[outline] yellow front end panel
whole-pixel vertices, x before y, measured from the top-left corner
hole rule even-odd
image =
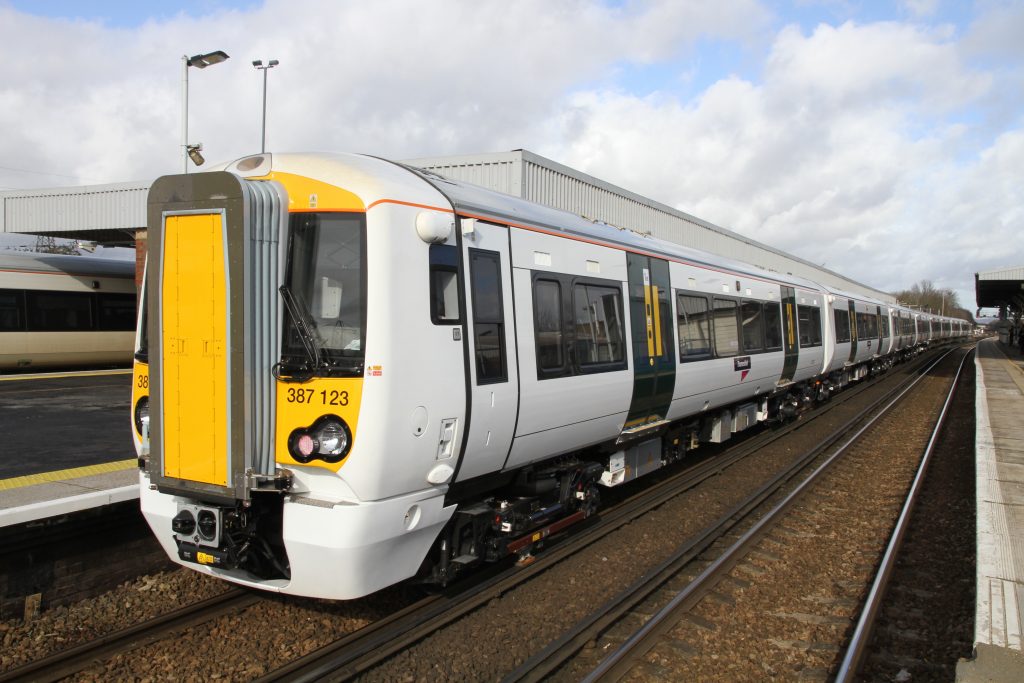
[[[131,404],[134,418],[134,409],[140,399],[145,396],[149,396],[149,364],[135,360],[133,368],[133,380]],[[140,439],[143,435],[139,430],[138,425],[135,425],[135,431]],[[136,420],[133,419],[133,425]]]
[[[310,427],[320,417],[328,414],[340,417],[349,428],[353,444],[349,452],[354,449],[363,382],[363,378],[317,378],[303,383],[277,382],[277,432],[276,443],[279,463],[287,465],[301,464],[292,458],[288,450],[288,437],[295,429]],[[333,464],[317,459],[311,461],[306,465],[338,471],[347,458]]]
[[[164,476],[223,486],[227,485],[228,458],[227,441],[227,293],[222,218],[221,213],[171,216],[166,217],[161,290],[162,301],[163,421],[163,460]]]

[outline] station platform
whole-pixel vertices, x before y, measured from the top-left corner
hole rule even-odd
[[[988,338],[977,345],[976,368],[976,496],[977,513],[976,568],[975,659],[958,663],[956,681],[966,683],[1024,681],[1024,544],[1024,358],[1018,350]]]
[[[59,516],[139,498],[137,459],[125,460],[9,478],[0,480],[0,528]]]
[[[0,374],[0,504],[0,528],[50,518],[138,498],[138,475],[130,424],[132,370],[127,369]]]

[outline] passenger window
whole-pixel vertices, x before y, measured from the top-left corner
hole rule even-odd
[[[837,308],[834,311],[834,319],[836,339],[836,343],[845,343],[851,341],[850,330],[850,322],[848,310]]]
[[[821,324],[820,311],[817,307],[801,305],[798,305],[798,317],[800,341],[800,347],[812,347],[821,345]]]
[[[534,302],[537,357],[538,370],[559,370],[564,367],[562,305],[561,285],[557,281],[537,279],[534,285]]]
[[[878,328],[876,315],[867,313],[856,313],[858,338],[863,339],[870,339],[878,336]]]
[[[98,329],[108,331],[134,331],[136,327],[136,298],[134,294],[98,294]]]
[[[500,258],[499,253],[470,249],[470,269],[474,331],[477,383],[484,384],[507,381],[505,354],[503,307],[502,303]]]
[[[705,359],[712,356],[710,319],[708,313],[708,303],[706,297],[677,294],[677,325],[679,340],[680,361],[684,362]]]
[[[620,316],[620,292],[612,288],[587,284],[577,284],[574,288],[574,297],[577,361],[580,366],[621,362],[624,357],[624,349],[622,328]]]
[[[732,300],[714,298],[714,338],[716,354],[719,357],[736,356],[739,351],[739,333],[736,314],[738,304]]]
[[[47,291],[26,291],[29,331],[85,331],[93,329],[92,310],[92,296],[87,293]]]
[[[24,295],[23,291],[17,290],[0,290],[0,331],[19,331],[24,329]]]
[[[767,350],[778,350],[783,348],[783,338],[781,309],[779,304],[769,302],[764,304],[765,341]]]
[[[457,248],[449,245],[430,245],[430,279],[431,321],[435,324],[456,324],[461,322],[461,314],[458,297],[458,279]]]
[[[741,316],[741,326],[743,338],[743,349],[745,353],[753,353],[762,351],[764,347],[764,328],[762,312],[762,305],[758,302],[747,301],[742,303],[740,308]]]

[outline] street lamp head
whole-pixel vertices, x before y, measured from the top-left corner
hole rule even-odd
[[[252,60],[252,65],[257,68],[261,67],[262,65],[262,60]]]
[[[268,61],[268,67],[273,67],[279,64],[279,61],[275,59]]]
[[[194,145],[189,145],[186,147],[189,158],[191,159],[196,166],[200,166],[206,161],[200,152],[203,144],[199,143]]]
[[[208,66],[222,62],[228,59],[230,56],[223,51],[217,51],[209,53],[196,55],[187,60],[188,66],[193,66],[202,69]]]

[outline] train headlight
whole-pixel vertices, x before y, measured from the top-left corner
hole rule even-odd
[[[288,438],[288,449],[293,458],[299,462],[306,463],[318,458],[330,463],[337,462],[346,456],[351,446],[351,432],[343,420],[333,415],[325,415],[316,420],[311,427],[295,429]]]
[[[172,531],[177,534],[184,536],[189,536],[195,531],[196,525],[196,520],[192,513],[188,510],[181,510],[172,520]]]
[[[315,438],[319,445],[319,455],[338,456],[347,450],[349,438],[343,426],[340,422],[328,421],[318,431]]]
[[[215,513],[210,510],[200,510],[197,517],[197,525],[200,537],[208,541],[212,541],[216,538],[218,529],[217,518]]]
[[[134,421],[137,432],[141,435],[148,436],[148,430],[150,417],[149,414],[149,396],[141,396],[135,405],[134,412]]]

